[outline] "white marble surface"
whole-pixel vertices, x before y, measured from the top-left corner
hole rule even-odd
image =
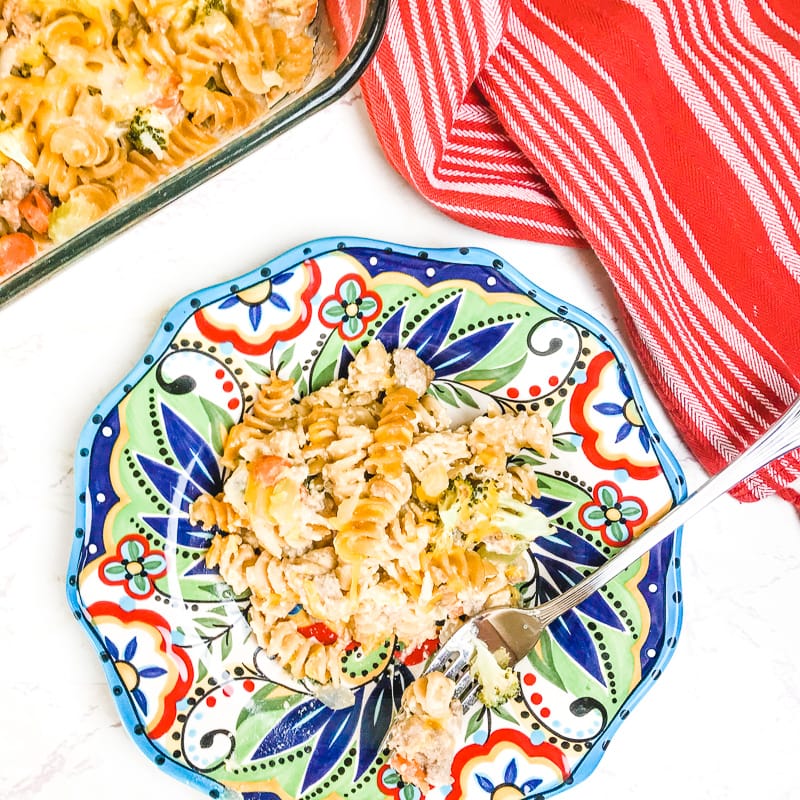
[[[3,510],[0,537],[0,704],[0,798],[34,798],[197,799],[199,792],[165,775],[143,757],[121,725],[93,647],[66,607],[64,583],[73,526],[73,452],[80,430],[97,402],[126,374],[144,350],[165,311],[189,291],[234,277],[305,240],[330,235],[360,235],[425,247],[473,245],[494,249],[543,287],[585,309],[618,332],[616,304],[602,272],[590,253],[497,238],[463,227],[428,207],[386,164],[374,140],[357,90],[262,150],[70,267],[56,278],[0,311],[0,506]],[[800,797],[800,778],[795,761],[800,743],[800,649],[797,644],[797,595],[800,590],[800,520],[793,509],[779,500],[744,506],[726,497],[686,527],[683,552],[684,627],[675,655],[663,676],[622,726],[594,774],[567,794],[574,800],[673,800],[677,797],[790,800]],[[648,406],[694,487],[704,478],[652,399]]]

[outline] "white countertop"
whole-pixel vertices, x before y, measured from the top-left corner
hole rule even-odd
[[[165,311],[190,291],[237,276],[304,241],[325,236],[364,236],[422,247],[481,246],[497,252],[542,287],[584,309],[621,336],[614,296],[602,270],[590,252],[501,239],[466,228],[429,207],[387,165],[374,139],[358,89],[234,167],[79,261],[51,280],[0,311],[0,506],[3,510],[0,540],[0,721],[0,798],[86,798],[197,800],[201,793],[167,776],[145,758],[123,729],[95,651],[67,607],[64,584],[73,530],[73,454],[78,436],[92,409],[129,370],[144,351]],[[727,496],[685,528],[682,558],[684,625],[675,655],[660,679],[621,727],[593,775],[564,795],[572,800],[789,799],[800,797],[800,780],[794,764],[800,742],[800,656],[795,609],[800,588],[800,518],[788,504],[776,500],[740,505]],[[650,412],[694,488],[704,478],[645,387]]]

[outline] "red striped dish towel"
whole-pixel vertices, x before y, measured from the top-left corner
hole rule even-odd
[[[641,364],[694,454],[711,473],[717,471],[763,431],[800,391],[800,1],[788,0],[392,0],[386,35],[361,85],[370,116],[388,160],[435,207],[466,224],[500,235],[568,245],[589,245],[599,257],[615,285]],[[800,506],[800,455],[797,451],[741,486],[736,496],[752,500],[776,492]]]

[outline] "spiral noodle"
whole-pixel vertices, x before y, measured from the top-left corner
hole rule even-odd
[[[241,594],[249,589],[247,574],[248,568],[256,562],[257,556],[253,547],[236,534],[231,534],[224,537],[215,536],[206,555],[206,563],[209,568],[219,567],[220,572],[236,594]]]
[[[283,380],[273,374],[262,384],[251,410],[245,417],[245,421],[252,427],[265,431],[277,430],[284,422],[292,417],[292,401],[294,397],[294,382],[290,380]]]
[[[390,526],[411,494],[411,481],[407,474],[401,474],[396,481],[391,482],[381,477],[371,478],[366,487],[366,493],[357,500],[350,517],[340,530],[335,542],[336,553],[344,561],[353,563],[364,558],[371,558],[381,560],[391,557],[391,539],[389,533]]]
[[[296,679],[307,677],[322,684],[334,681],[338,683],[341,675],[341,659],[345,649],[338,641],[330,645],[322,643],[312,635],[307,635],[301,632],[308,618],[304,615],[300,615],[300,625],[293,619],[281,621],[269,627],[263,626],[260,618],[253,629],[261,633],[262,645],[269,656],[280,662],[290,673]]]
[[[245,525],[237,511],[220,495],[215,497],[205,494],[199,497],[191,506],[189,518],[192,524],[200,524],[206,531],[216,527],[229,533],[239,531]]]
[[[415,422],[419,405],[419,398],[410,388],[402,386],[387,391],[377,429],[374,434],[374,442],[368,450],[369,457],[366,465],[369,472],[391,478],[397,478],[403,472],[403,451],[410,446],[413,441],[416,430]]]
[[[546,424],[530,411],[480,418],[451,431],[445,411],[426,392],[433,374],[412,352],[400,350],[391,355],[375,340],[357,353],[347,376],[296,401],[293,381],[269,374],[241,423],[232,427],[225,442],[222,463],[229,472],[221,497],[200,499],[192,506],[192,520],[219,525],[209,557],[232,586],[247,586],[251,592],[250,622],[259,644],[296,678],[350,685],[356,680],[344,667],[350,648],[387,648],[394,637],[411,650],[439,634],[441,627],[485,607],[517,600],[509,584],[526,573],[518,564],[527,542],[509,531],[508,501],[514,509],[529,501],[537,489],[531,467],[518,460],[508,465],[505,453],[513,447],[546,447]],[[542,526],[541,515],[532,509],[519,527]],[[486,447],[503,454],[482,459]],[[237,547],[244,552],[240,561],[233,557]],[[221,516],[231,514],[228,529]]]

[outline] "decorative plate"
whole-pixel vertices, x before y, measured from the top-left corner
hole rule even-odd
[[[537,571],[525,595],[531,601],[550,599],[598,566],[682,496],[684,480],[644,409],[630,362],[617,342],[597,321],[537,288],[494,253],[472,249],[424,251],[362,239],[325,239],[295,249],[234,282],[199,291],[173,307],[136,369],[98,407],[81,436],[77,454],[77,523],[68,574],[68,600],[101,656],[123,722],[145,754],[164,770],[216,798],[239,793],[252,800],[414,798],[420,793],[388,767],[382,741],[403,690],[423,666],[395,663],[370,673],[350,709],[331,710],[290,681],[260,651],[246,621],[248,597],[236,597],[203,558],[211,536],[188,522],[187,507],[201,492],[218,492],[224,477],[218,462],[224,433],[244,412],[265,372],[275,369],[306,393],[343,374],[356,351],[374,337],[388,348],[411,347],[436,371],[430,391],[463,416],[490,405],[539,408],[549,416],[555,433],[554,454],[537,463],[542,494],[536,505],[552,520],[557,533],[536,540],[531,551]],[[482,707],[465,720],[464,741],[453,761],[452,784],[427,793],[434,800],[547,797],[584,778],[594,769],[616,728],[661,673],[675,646],[680,625],[678,533],[552,625],[520,671],[521,695],[493,712]]]

